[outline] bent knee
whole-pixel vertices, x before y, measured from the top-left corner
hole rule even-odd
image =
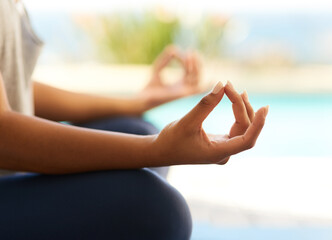
[[[146,211],[146,216],[149,220],[151,224],[149,228],[152,230],[150,236],[145,236],[145,239],[157,239],[164,240],[162,239],[183,240],[190,239],[191,234],[192,230],[192,220],[189,208],[185,200],[181,194],[173,187],[163,180],[156,176],[152,173],[149,174],[153,174],[152,179],[149,185],[151,193],[147,195],[147,203],[149,203],[149,208],[147,213]]]
[[[103,194],[104,202],[101,206],[96,206],[97,210],[103,217],[101,217],[108,226],[106,231],[118,239],[169,240],[186,240],[190,239],[192,228],[192,221],[190,212],[187,203],[180,193],[159,176],[148,169],[141,169],[141,170],[106,172],[104,174],[103,185],[109,182],[113,190],[117,190],[111,194]]]

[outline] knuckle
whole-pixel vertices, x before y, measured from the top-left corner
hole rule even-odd
[[[246,130],[250,125],[250,121],[251,120],[247,119],[243,122],[243,126],[245,127]]]
[[[254,147],[255,146],[255,142],[251,141],[250,140],[247,144],[247,149],[250,149]]]
[[[222,165],[223,165],[227,164],[230,158],[231,157],[226,157],[228,158],[225,158],[217,164]]]
[[[234,96],[237,103],[242,103],[243,101],[243,100],[240,94],[236,93],[235,96]]]
[[[244,147],[246,150],[253,148],[255,145],[255,141],[252,140],[247,138],[243,137]]]
[[[199,105],[206,107],[207,106],[211,106],[213,105],[211,99],[210,100],[209,95],[208,95],[204,97],[200,100]]]

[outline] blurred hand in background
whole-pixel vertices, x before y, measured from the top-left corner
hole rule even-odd
[[[200,87],[201,75],[201,64],[197,53],[192,51],[188,52],[183,52],[176,47],[171,45],[165,48],[163,52],[157,57],[153,64],[152,76],[150,81],[147,85],[139,94],[143,99],[146,103],[146,110],[176,99],[187,96],[200,93],[203,91]],[[177,81],[173,83],[167,83],[167,79],[164,79],[162,72],[170,65],[172,61],[178,61],[183,69],[183,74],[181,78]]]

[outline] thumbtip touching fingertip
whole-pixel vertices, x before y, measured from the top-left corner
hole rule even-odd
[[[213,88],[212,93],[214,94],[218,94],[223,87],[223,85],[221,81],[218,81]]]
[[[232,81],[227,80],[227,84],[226,85],[230,87],[234,88],[232,83],[230,82]]]

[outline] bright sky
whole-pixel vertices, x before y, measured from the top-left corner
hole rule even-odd
[[[202,1],[192,0],[114,0],[55,0],[51,1],[39,0],[23,0],[30,10],[66,10],[70,11],[74,10],[83,11],[95,11],[117,9],[138,9],[142,7],[161,6],[179,11],[181,10],[188,11],[207,11],[233,13],[236,12],[266,12],[303,11],[307,12],[318,11],[332,11],[332,0],[226,0],[206,0]]]

